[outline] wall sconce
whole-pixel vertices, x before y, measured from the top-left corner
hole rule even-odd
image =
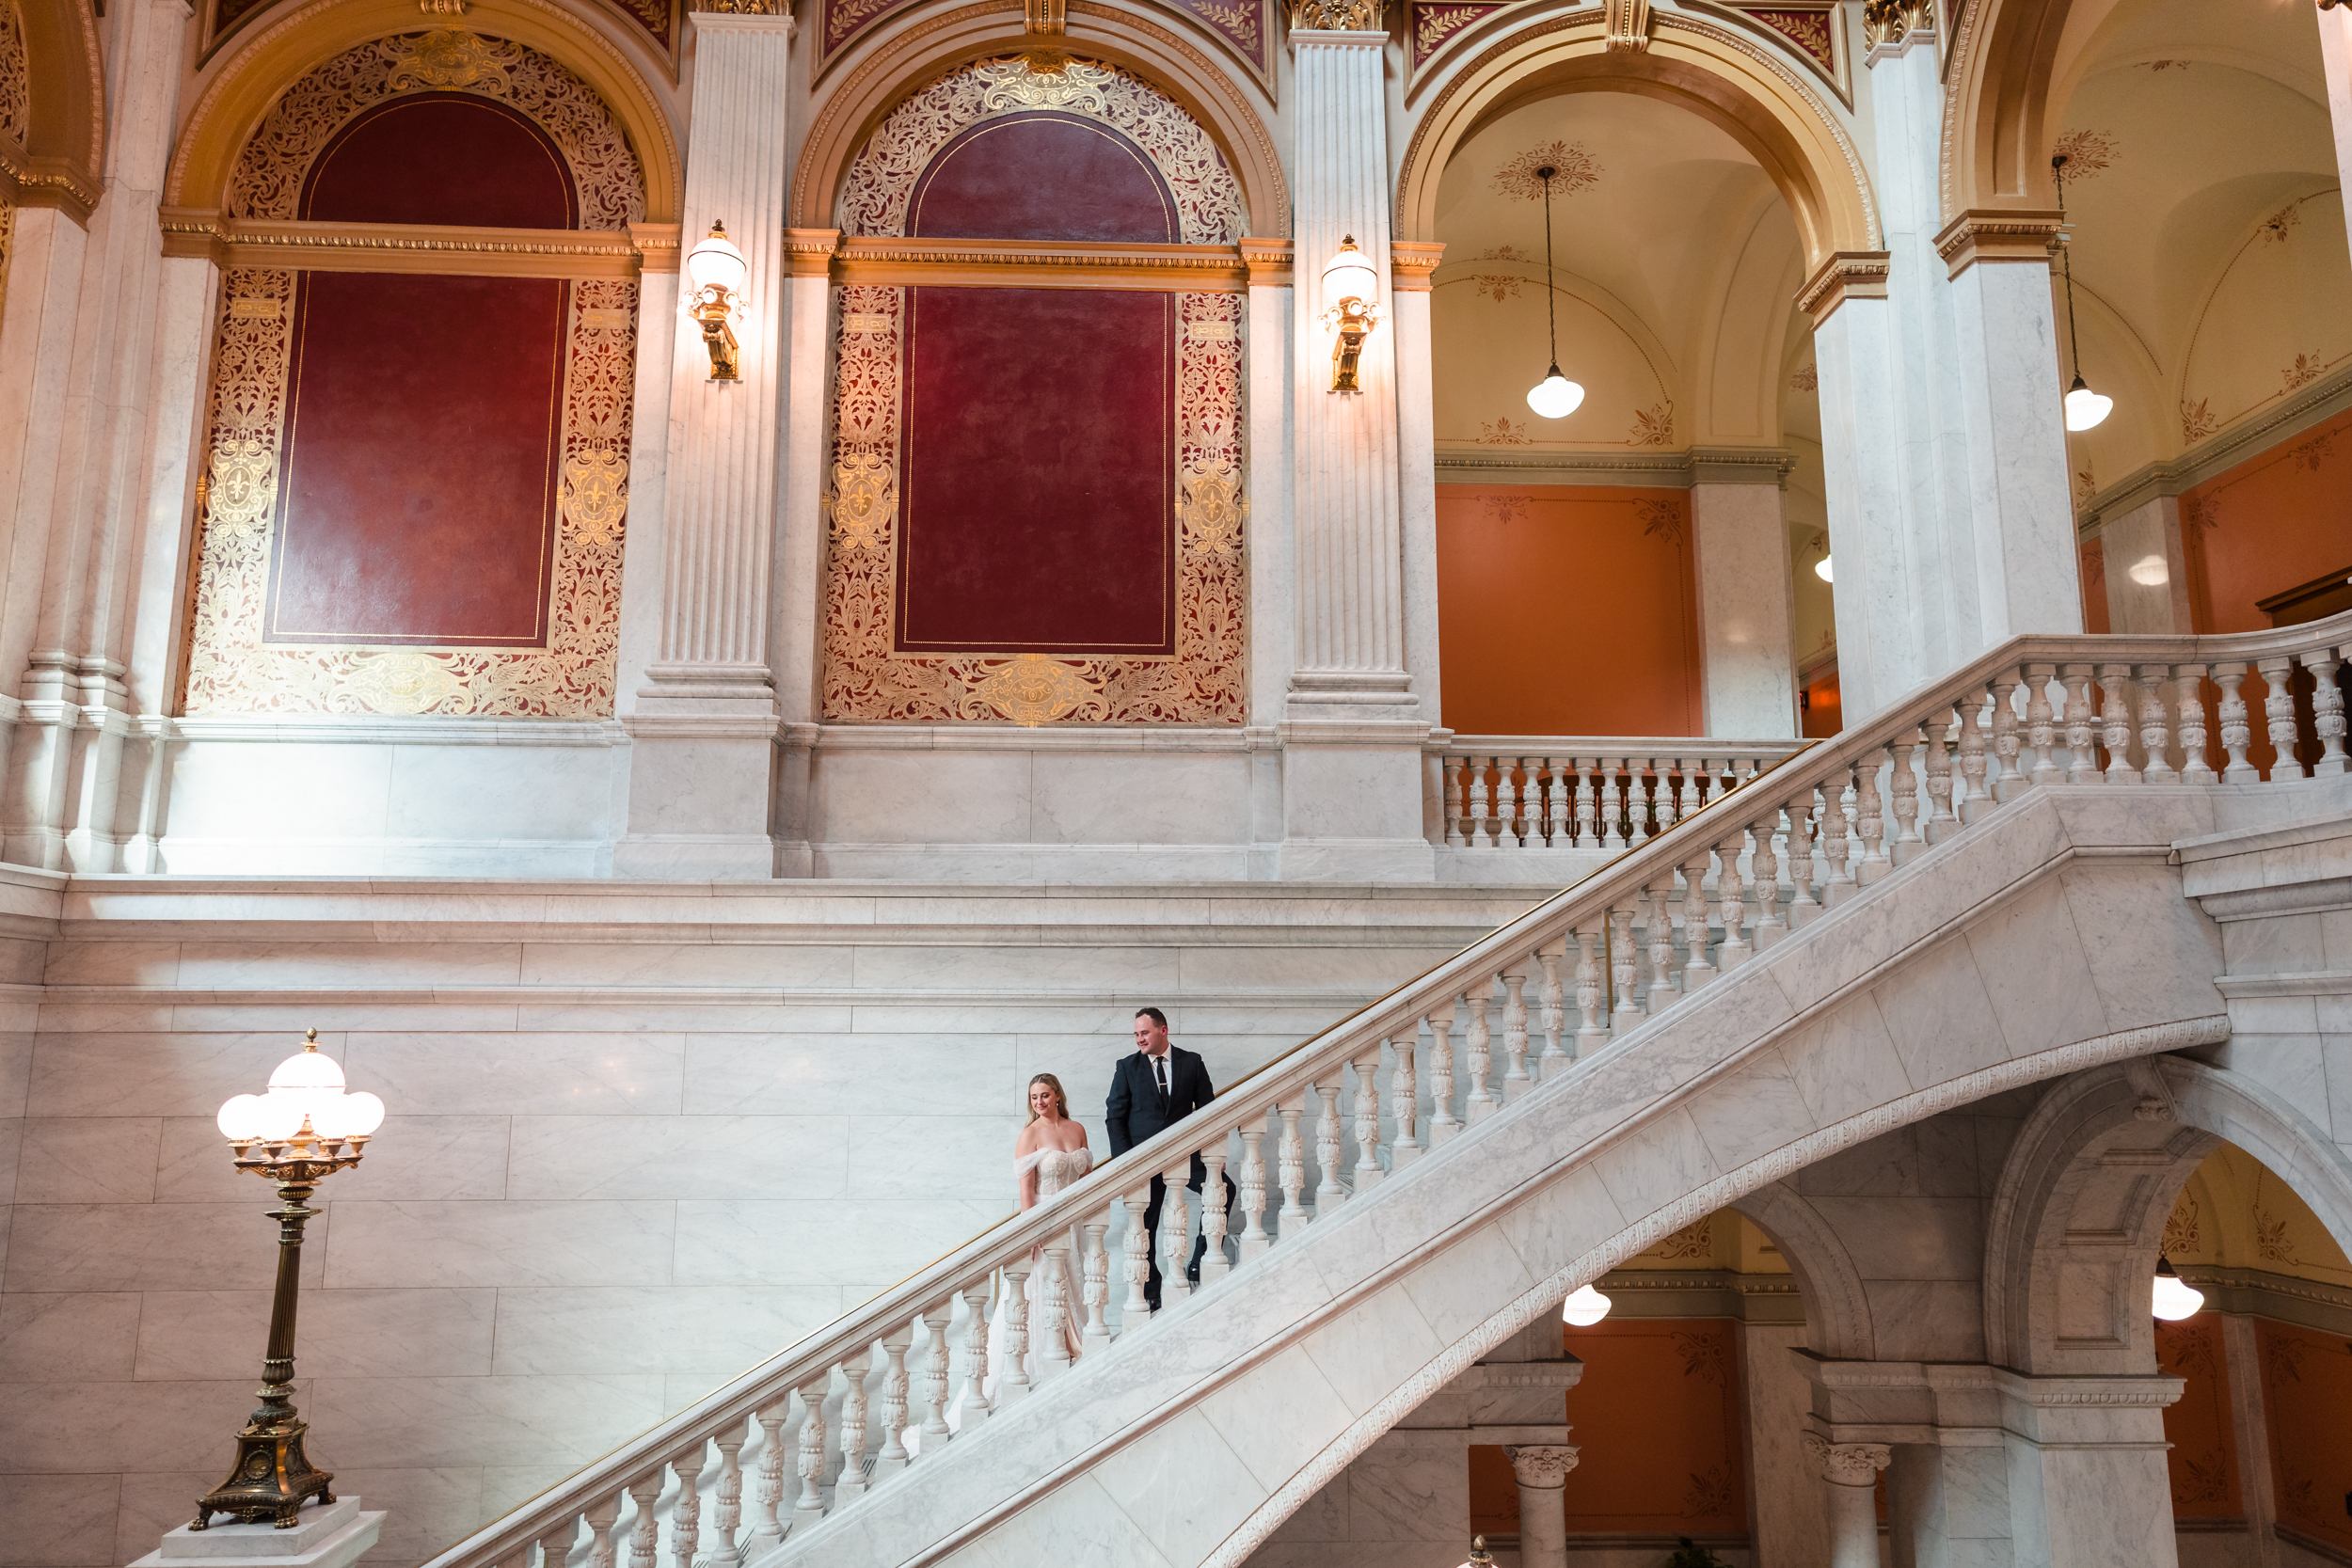
[[[694,289],[688,305],[688,314],[699,323],[711,363],[711,381],[739,381],[738,342],[729,322],[740,309],[739,297],[748,270],[744,256],[726,236],[723,223],[714,221],[708,235],[687,257],[687,268]]]
[[[1327,326],[1337,330],[1330,391],[1359,392],[1358,362],[1363,341],[1378,322],[1377,293],[1378,275],[1349,234],[1322,272],[1322,290],[1327,308],[1324,318]]]

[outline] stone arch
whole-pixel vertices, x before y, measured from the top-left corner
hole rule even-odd
[[[905,100],[952,71],[989,56],[1011,54],[1037,41],[1023,32],[1023,8],[1017,0],[983,0],[942,14],[913,13],[906,24],[873,40],[864,60],[836,81],[817,110],[794,171],[791,223],[796,229],[832,229],[837,202],[853,163],[882,121]],[[1277,239],[1290,233],[1290,201],[1279,157],[1260,100],[1212,56],[1167,26],[1126,10],[1073,0],[1068,8],[1070,35],[1056,41],[1070,53],[1127,69],[1175,102],[1209,134],[1241,187],[1248,235]]]
[[[1862,1277],[1843,1242],[1810,1203],[1784,1180],[1774,1180],[1737,1197],[1728,1205],[1770,1234],[1793,1272],[1805,1307],[1806,1342],[1815,1353],[1833,1360],[1875,1360],[1873,1323]]]
[[[20,134],[0,128],[0,198],[21,206],[56,205],[86,222],[103,192],[104,133],[103,71],[93,13],[79,0],[15,0],[12,28],[22,53],[24,115]]]
[[[1961,8],[1950,43],[1940,150],[1939,195],[1942,216],[1947,222],[1967,210],[2055,207],[2055,191],[2048,164],[2047,116],[2051,103],[2063,102],[2074,86],[2060,60],[2065,46],[2088,39],[2120,0],[1981,0]]]
[[[164,206],[213,213],[229,208],[230,182],[245,148],[289,84],[358,45],[391,36],[432,30],[429,20],[397,0],[313,0],[242,43],[223,61],[191,114],[167,175]],[[644,177],[644,222],[665,225],[677,222],[682,178],[677,141],[668,114],[643,73],[607,37],[548,0],[475,0],[463,18],[463,31],[517,43],[558,62],[594,88],[628,136]]]
[[[2270,1091],[2236,1073],[2179,1057],[2152,1057],[2085,1070],[2054,1085],[2021,1130],[1997,1185],[1988,1218],[1984,1275],[1988,1360],[2038,1375],[2142,1373],[2153,1366],[2154,1345],[2147,1295],[2164,1227],[2179,1192],[2198,1164],[2225,1138],[2263,1162],[2307,1201],[2341,1244],[2352,1239],[2352,1164],[2320,1131]]]
[[[1861,156],[1835,109],[1766,47],[1705,16],[1654,11],[1649,47],[1642,52],[1611,52],[1601,10],[1581,9],[1535,22],[1505,36],[1460,67],[1421,115],[1404,155],[1398,182],[1396,233],[1399,241],[1434,241],[1439,181],[1455,150],[1491,118],[1534,97],[1575,91],[1623,91],[1649,97],[1690,110],[1725,132],[1756,157],[1794,214],[1809,272],[1838,252],[1882,249],[1881,220]]]

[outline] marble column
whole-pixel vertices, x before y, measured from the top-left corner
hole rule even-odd
[[[2352,180],[2352,11],[2338,4],[2316,12],[2328,101],[2332,125],[2335,157],[2341,181]],[[2352,237],[2352,202],[2344,207],[2348,239]]]
[[[810,876],[813,866],[808,817],[814,747],[821,712],[824,512],[827,473],[826,388],[833,259],[840,235],[838,230],[787,230],[789,300],[786,354],[787,372],[784,444],[785,488],[776,559],[775,656],[778,709],[785,725],[776,783],[777,875],[791,877]]]
[[[1290,413],[1293,380],[1295,253],[1291,240],[1245,238],[1239,245],[1248,272],[1246,372],[1248,376],[1246,460],[1250,510],[1247,529],[1250,628],[1248,729],[1251,739],[1250,879],[1279,878],[1283,831],[1283,754],[1276,741],[1294,669],[1295,601],[1292,525],[1295,478]]]
[[[1519,1493],[1520,1568],[1565,1568],[1567,1558],[1564,1497],[1565,1477],[1576,1467],[1580,1449],[1575,1446],[1563,1444],[1510,1445],[1503,1450],[1513,1469]]]
[[[1889,1465],[1893,1452],[1887,1444],[1834,1443],[1808,1430],[1801,1437],[1807,1453],[1820,1465],[1828,1500],[1830,1544],[1829,1568],[1878,1568],[1880,1559],[1875,1496],[1876,1473]]]
[[[2186,566],[2177,495],[2154,495],[2123,513],[2107,515],[2100,525],[2106,562],[2106,585],[2112,633],[2185,634],[2191,631]]]
[[[2230,1392],[2232,1431],[2239,1465],[2240,1492],[2251,1547],[2251,1568],[2278,1568],[2284,1556],[2274,1528],[2277,1519],[2277,1494],[2254,1317],[2230,1312],[2220,1317],[2224,1364]],[[2332,13],[2321,12],[2323,24]]]
[[[790,18],[777,15],[691,12],[696,35],[692,119],[696,132],[687,168],[681,245],[688,251],[720,220],[748,262],[739,321],[739,381],[714,382],[699,332],[675,333],[661,531],[660,626],[656,651],[623,724],[631,740],[627,832],[613,851],[618,875],[725,879],[768,879],[778,869],[771,828],[775,757],[781,721],[771,659],[771,591],[779,528],[780,429],[787,368],[784,357],[787,144]]]
[[[1783,490],[1787,462],[1777,451],[1759,454],[1692,452],[1692,509],[1702,649],[1704,734],[1714,737],[1794,738],[1798,734],[1791,573]]]
[[[1427,310],[1400,311],[1393,286],[1375,303],[1382,318],[1361,346],[1358,392],[1331,390],[1332,334],[1323,322],[1320,272],[1348,237],[1378,271],[1391,247],[1385,56],[1389,35],[1368,7],[1304,0],[1289,37],[1296,66],[1289,108],[1295,131],[1294,345],[1295,657],[1284,710],[1284,831],[1279,870],[1285,879],[1425,880],[1435,877],[1435,854],[1424,833],[1421,748],[1430,726],[1408,673],[1404,517],[1400,481],[1399,372],[1401,323],[1415,319],[1425,338]]]
[[[2162,1410],[2180,1397],[2184,1381],[2171,1376],[2027,1376],[1996,1369],[2012,1513],[2011,1532],[2019,1560],[2034,1560],[2078,1568],[2175,1568],[2177,1559]]]

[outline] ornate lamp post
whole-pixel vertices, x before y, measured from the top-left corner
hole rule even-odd
[[[237,1435],[238,1458],[227,1481],[200,1498],[191,1530],[203,1530],[216,1513],[248,1524],[269,1520],[279,1529],[294,1528],[298,1508],[310,1496],[331,1504],[333,1476],[311,1465],[303,1446],[307,1424],[297,1418],[291,1398],[302,1238],[306,1221],[316,1212],[307,1202],[325,1177],[358,1163],[365,1145],[386,1116],[383,1102],[372,1093],[346,1093],[341,1066],[316,1050],[316,1029],[310,1029],[303,1050],[278,1066],[263,1095],[238,1094],[221,1107],[216,1123],[234,1151],[234,1165],[276,1183],[282,1206],[270,1214],[280,1222],[280,1248],[260,1405]]]

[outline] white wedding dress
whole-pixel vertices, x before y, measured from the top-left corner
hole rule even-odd
[[[1043,1204],[1089,1173],[1093,1162],[1090,1149],[1071,1150],[1046,1148],[1017,1158],[1013,1165],[1017,1192],[1020,1180],[1034,1169],[1038,1176],[1037,1201]],[[1032,1387],[1038,1384],[1046,1327],[1045,1303],[1048,1282],[1057,1265],[1057,1257],[1041,1246],[1031,1249],[1032,1268],[1023,1289],[1027,1307],[1028,1347],[1022,1365]],[[1081,1300],[1084,1276],[1083,1233],[1073,1224],[1059,1262],[1062,1270],[1063,1334],[1071,1361],[1079,1354],[1086,1312]],[[997,1306],[992,1320],[984,1391],[992,1406],[996,1402],[1007,1358],[1007,1305],[1000,1276]]]

